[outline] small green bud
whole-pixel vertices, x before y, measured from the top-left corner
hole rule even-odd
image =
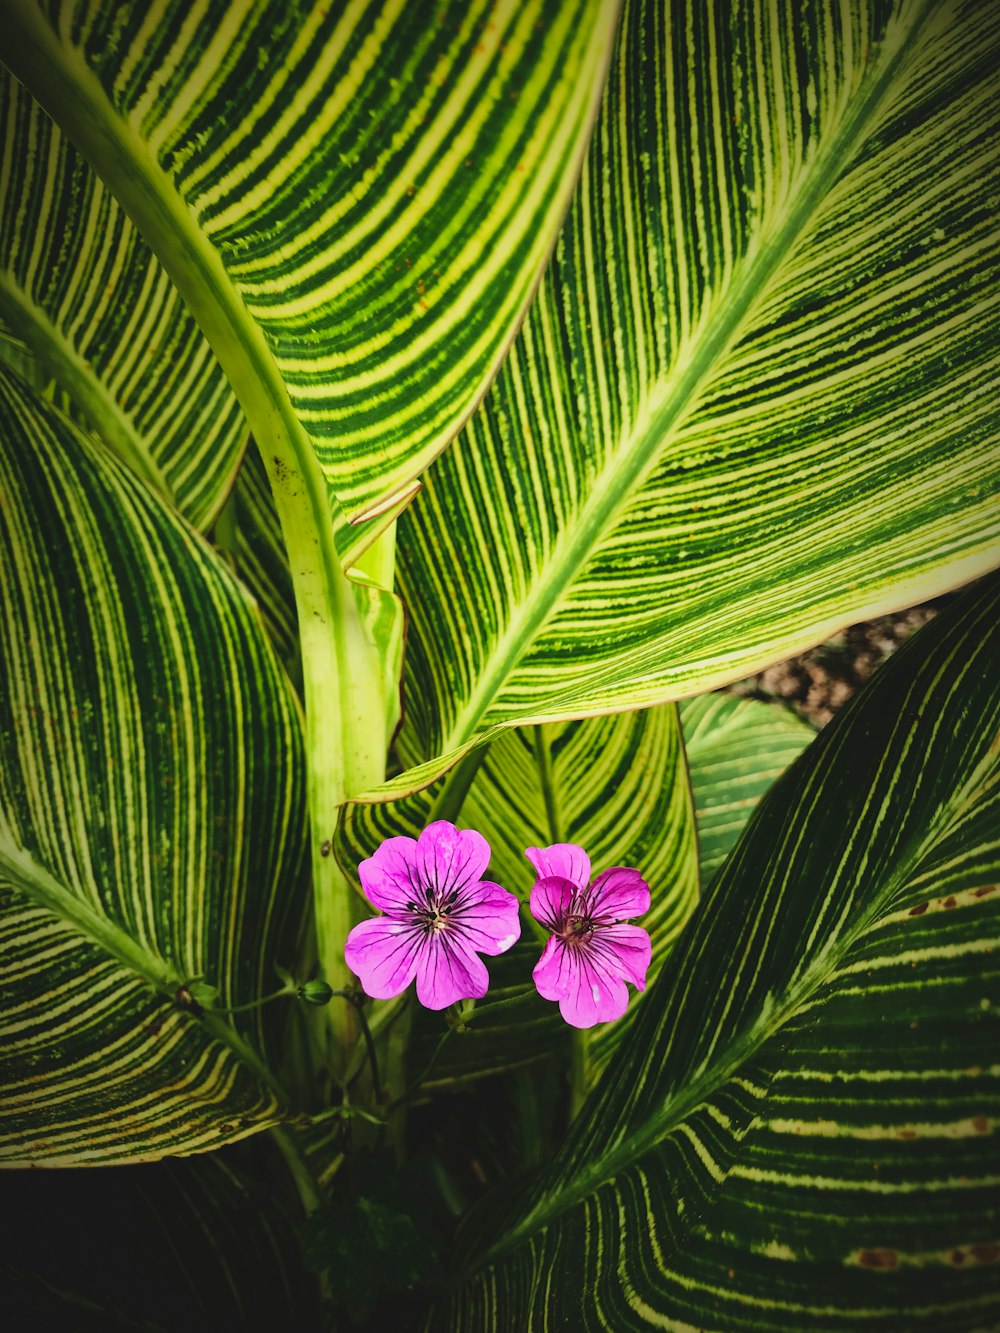
[[[331,1000],[334,994],[333,988],[326,982],[320,979],[313,979],[300,985],[297,990],[298,997],[305,1002],[317,1006],[323,1006]]]
[[[192,980],[187,985],[186,990],[196,1005],[205,1008],[212,1008],[219,1002],[220,994],[218,988],[202,980]]]

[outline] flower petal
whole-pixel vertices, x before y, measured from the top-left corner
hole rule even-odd
[[[574,977],[573,964],[570,956],[570,950],[563,940],[553,936],[548,940],[540,957],[533,970],[532,976],[537,989],[542,998],[549,1000],[558,1000],[568,993]]]
[[[566,879],[577,888],[583,888],[590,882],[591,864],[589,856],[583,848],[575,844],[557,843],[544,848],[529,847],[525,849],[525,854],[535,869],[539,878],[557,877]]]
[[[592,964],[608,974],[630,982],[640,990],[645,990],[646,974],[651,960],[651,941],[648,932],[640,926],[625,924],[615,924],[597,927],[587,947]]]
[[[580,950],[579,966],[577,970],[578,983],[559,1003],[561,1015],[572,1026],[583,1029],[589,1028],[600,1022],[614,1021],[625,1013],[628,1003],[628,992],[625,983],[618,978],[609,976],[590,966],[585,954]]]
[[[578,1028],[589,1028],[599,1022],[615,1020],[625,1012],[628,1002],[628,992],[623,980],[607,973],[593,960],[585,946],[570,946],[553,936],[548,942],[533,972],[536,987],[542,998],[559,1001],[560,1011],[565,1021]]]
[[[363,890],[371,903],[383,911],[400,912],[405,911],[408,903],[423,900],[416,872],[417,840],[407,836],[397,836],[384,840],[370,858],[360,863],[359,874]]]
[[[623,867],[614,867],[605,871],[595,879],[588,895],[588,913],[593,917],[620,921],[644,914],[650,908],[650,889],[637,869]]]
[[[488,842],[481,834],[473,830],[460,830],[448,821],[441,820],[429,824],[420,834],[416,844],[416,870],[422,887],[431,887],[442,893],[449,889],[460,889],[478,882],[486,871],[491,855]]]
[[[520,938],[519,902],[515,895],[496,884],[486,881],[481,881],[458,894],[452,907],[448,933],[459,939],[466,948],[490,955],[498,955],[509,949]]]
[[[552,930],[560,929],[576,890],[575,885],[566,878],[553,876],[538,879],[531,890],[529,905],[532,916],[543,925]]]
[[[479,957],[450,932],[446,930],[427,937],[416,966],[418,1000],[425,1007],[432,1010],[441,1010],[461,999],[482,997],[487,991],[489,980],[487,970]]]
[[[416,923],[399,922],[390,917],[378,917],[367,920],[352,928],[345,945],[345,960],[352,971],[357,975],[366,994],[375,999],[388,999],[399,995],[411,982],[415,973],[423,935]]]

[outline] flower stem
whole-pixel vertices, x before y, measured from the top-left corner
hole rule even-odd
[[[380,1078],[376,1048],[372,1034],[362,1007],[362,1003],[358,1002],[355,1006],[367,1052],[371,1071],[373,1097],[376,1105],[380,1106],[383,1099],[383,1092]]]
[[[270,1131],[273,1140],[281,1152],[298,1189],[304,1210],[309,1215],[324,1201],[322,1191],[306,1159],[294,1137],[287,1129],[281,1126],[273,1126]]]
[[[587,1097],[586,1078],[586,1049],[585,1032],[574,1028],[570,1036],[569,1093],[569,1122],[575,1121],[583,1107]]]
[[[371,1074],[373,1099],[376,1105],[381,1105],[383,1098],[383,1091],[380,1076],[375,1042],[364,1012],[364,999],[355,992],[343,989],[334,990],[334,995],[344,998],[355,1010],[367,1053]]]
[[[239,1005],[219,1008],[219,1012],[231,1014],[250,1011],[274,1000],[294,995],[294,991],[284,986],[281,990],[272,993],[254,1001]]]
[[[478,1017],[491,1014],[495,1011],[523,1001],[527,997],[535,995],[536,991],[534,987],[529,987],[516,994],[501,1000],[496,1000],[484,1006],[478,1006],[462,1018],[463,1025],[467,1026]]]

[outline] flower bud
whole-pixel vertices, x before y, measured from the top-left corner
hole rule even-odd
[[[298,997],[307,1003],[318,1006],[326,1005],[333,996],[334,992],[331,986],[322,979],[313,979],[300,985],[297,990]]]

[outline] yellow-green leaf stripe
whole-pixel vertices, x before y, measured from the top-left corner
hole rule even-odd
[[[533,308],[502,372],[458,443],[437,461],[399,527],[399,576],[410,611],[405,758],[414,765],[454,750],[491,725],[590,715],[691,695],[789,655],[871,612],[894,609],[964,582],[1000,560],[1000,455],[995,388],[1000,367],[1000,110],[994,77],[1000,52],[1000,9],[971,0],[725,7],[637,0],[628,6],[605,100],[578,194]]]
[[[6,590],[0,627],[0,958],[0,1160],[2,1164],[116,1162],[203,1150],[249,1134],[287,1113],[287,1103],[268,1065],[279,1055],[279,1016],[265,1007],[232,1016],[191,1004],[188,986],[198,978],[219,990],[221,1006],[243,1005],[276,989],[275,963],[289,964],[304,910],[305,796],[299,712],[251,602],[192,530],[102,449],[5,371],[0,374],[0,444],[5,520],[0,538],[0,581]]]
[[[114,199],[68,140],[5,69],[0,73],[0,317],[30,348],[42,368],[66,394],[89,428],[198,527],[207,527],[223,503],[240,460],[247,432],[238,404],[218,364],[167,275]]]
[[[604,78],[619,7],[594,0],[475,0],[427,7],[398,0],[344,0],[337,4],[189,0],[82,0],[60,5],[4,0],[10,41],[3,58],[88,155],[172,275],[223,363],[270,466],[269,434],[285,467],[311,449],[344,508],[357,518],[392,503],[451,438],[494,373],[523,313],[569,200]]]
[[[615,1330],[788,1330],[986,1329],[1000,1320],[997,1190],[1000,1185],[1000,719],[1000,579],[994,576],[956,602],[910,641],[810,746],[762,800],[739,843],[700,904],[590,1102],[555,1158],[513,1196],[470,1220],[461,1258],[467,1277],[450,1302],[443,1301],[434,1328]]]

